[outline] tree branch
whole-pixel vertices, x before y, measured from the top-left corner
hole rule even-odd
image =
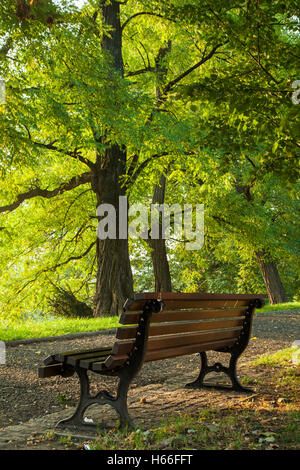
[[[152,72],[156,70],[155,67],[151,67],[152,66],[143,69],[139,69],[139,70],[126,73],[125,76],[126,77],[134,76],[149,72]]]
[[[72,158],[77,159],[92,169],[94,168],[94,163],[88,159],[82,156],[80,152],[76,149],[72,152],[64,150],[65,149],[60,149],[53,145],[56,141],[53,142],[48,144],[40,143],[42,142],[31,141],[32,144],[38,147],[58,152],[69,156]]]
[[[13,43],[13,41],[11,37],[8,37],[4,45],[0,48],[0,54],[7,55],[7,54],[11,48]]]
[[[81,194],[76,195],[76,196],[73,200],[69,205],[64,216],[64,220],[63,220],[61,228],[61,232],[63,232],[65,227],[66,221],[66,219],[71,208],[80,197],[85,194],[89,191],[93,191],[91,190],[93,189],[89,188],[79,193]]]
[[[95,241],[91,243],[87,249],[81,255],[73,256],[70,257],[66,260],[53,266],[49,268],[44,270],[44,272],[49,271],[53,271],[58,268],[64,265],[70,263],[68,262],[73,261],[81,259],[87,255],[92,248],[96,243],[97,242],[95,239]]]
[[[224,224],[229,226],[234,233],[239,233],[238,229],[236,229],[236,226],[232,223],[219,216],[217,216],[211,215],[210,217],[214,220],[216,220],[223,228]],[[243,231],[245,230],[241,229],[242,232],[245,232]]]
[[[221,46],[225,45],[228,41],[225,42],[220,44],[219,44],[213,48],[209,54],[204,57],[198,62],[184,72],[174,79],[169,82],[164,88],[163,90],[163,94],[167,93],[180,81],[192,72],[198,68],[212,57]]]
[[[271,73],[261,64],[260,60],[255,57],[250,51],[246,49],[246,47],[245,43],[237,37],[236,33],[235,35],[232,29],[231,32],[231,33],[240,44],[244,47],[246,52],[258,65],[265,73],[269,78],[277,84],[279,84],[279,81],[273,77]],[[216,14],[214,10],[212,8],[208,8],[209,11],[217,18],[220,23],[224,26],[224,21],[220,18],[218,14]]]
[[[79,186],[87,183],[91,181],[91,172],[86,172],[78,176],[71,178],[68,182],[64,183],[56,189],[50,190],[35,187],[28,191],[18,195],[16,201],[10,204],[0,207],[0,213],[10,212],[18,208],[24,201],[37,197],[41,197],[49,199],[54,197],[64,192],[69,191]]]
[[[136,13],[127,19],[123,24],[121,28],[122,30],[123,31],[126,26],[127,26],[130,21],[139,16],[144,15],[148,15],[158,17],[163,19],[167,19],[167,20],[175,22],[175,21],[169,18],[164,17],[164,16],[154,12],[139,12],[137,13]]]
[[[174,79],[169,82],[163,89],[156,98],[156,105],[147,120],[145,125],[147,125],[152,121],[153,117],[153,112],[158,110],[163,103],[166,99],[167,94],[176,84],[211,58],[217,51],[221,46],[225,45],[229,41],[217,45],[212,49],[210,53],[205,56],[206,48],[203,54],[201,60],[191,67]],[[126,176],[129,176],[129,185],[133,178],[137,178],[140,174],[151,161],[154,158],[158,158],[162,156],[168,155],[168,152],[163,152],[165,153],[155,155],[150,157],[140,164],[140,166],[134,172],[134,164],[136,164],[138,160],[138,155],[134,156],[128,172]],[[168,43],[168,49],[170,46]]]
[[[245,156],[245,157],[254,168],[256,169],[257,167],[252,160],[251,158],[246,155]]]
[[[58,268],[72,261],[78,260],[82,258],[87,255],[92,248],[96,243],[96,239],[95,241],[91,243],[89,247],[85,250],[85,252],[80,255],[76,256],[72,256],[68,258],[68,259],[49,268],[44,269],[37,273],[33,280],[32,279],[26,282],[16,293],[16,295],[20,294],[28,285],[37,281],[38,277],[44,273],[51,271],[53,271]]]
[[[148,158],[140,164],[138,168],[134,171],[133,170],[133,166],[131,170],[131,171],[129,175],[131,180],[134,178],[136,179],[140,174],[152,160],[156,158],[160,158],[164,156],[168,155],[168,152],[164,152],[160,154],[158,154],[152,155],[152,156]]]

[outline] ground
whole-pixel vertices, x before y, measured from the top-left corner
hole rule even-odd
[[[282,349],[290,347],[293,341],[300,339],[300,311],[291,311],[288,313],[256,314],[251,337],[248,347],[238,362],[238,373],[240,377],[246,379],[254,390],[254,394],[246,395],[235,392],[208,391],[204,390],[199,391],[184,389],[184,384],[196,378],[199,368],[199,357],[193,355],[145,364],[131,386],[128,401],[130,413],[134,421],[145,429],[158,425],[163,417],[197,413],[201,409],[213,406],[221,409],[238,409],[247,401],[248,406],[263,409],[275,414],[288,405],[288,398],[279,396],[272,375],[272,370],[262,366],[253,366],[250,362],[265,354],[270,354]],[[64,449],[67,442],[39,438],[60,419],[70,414],[79,397],[79,383],[75,376],[67,379],[56,377],[45,379],[38,379],[37,370],[43,363],[43,359],[54,352],[108,345],[114,342],[114,335],[101,335],[87,338],[20,345],[16,347],[8,347],[6,365],[0,366],[0,449]],[[93,374],[92,391],[107,389],[113,394],[114,379],[110,379]],[[87,411],[87,418],[98,419],[100,407],[94,406]],[[106,424],[114,424],[115,414],[109,409],[105,419]],[[208,356],[213,362],[229,355],[212,353]],[[80,449],[85,436],[79,435],[77,441]]]

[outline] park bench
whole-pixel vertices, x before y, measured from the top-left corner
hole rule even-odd
[[[118,413],[120,426],[134,426],[128,412],[127,403],[127,394],[131,382],[145,362],[160,360],[198,353],[201,359],[200,373],[194,382],[185,385],[190,388],[215,387],[243,392],[251,391],[242,386],[236,375],[237,360],[247,346],[250,337],[253,314],[256,308],[262,308],[264,295],[218,294],[152,293],[141,293],[126,301],[119,322],[122,326],[117,328],[115,341],[112,347],[56,353],[44,359],[44,366],[39,368],[39,378],[45,378],[58,375],[68,377],[77,372],[80,382],[81,392],[78,406],[73,416],[59,422],[56,426],[80,428],[94,426],[85,423],[83,416],[86,409],[93,404],[110,404]],[[103,389],[94,396],[90,395],[88,370],[104,376],[113,376],[119,379],[115,397]],[[231,386],[204,383],[204,377],[211,372],[223,372],[230,378]],[[228,368],[218,362],[209,366],[206,351],[216,351],[231,354]]]

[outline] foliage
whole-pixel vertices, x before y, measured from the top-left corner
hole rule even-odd
[[[7,99],[0,112],[0,235],[1,278],[0,293],[1,310],[12,319],[34,310],[49,311],[48,297],[53,283],[65,291],[69,285],[80,303],[93,296],[97,269],[95,238],[97,222],[95,211],[97,203],[90,171],[98,156],[111,142],[128,148],[127,173],[123,175],[128,188],[129,202],[150,203],[153,188],[162,172],[169,164],[166,203],[205,204],[205,246],[197,252],[186,251],[184,239],[167,243],[174,290],[187,291],[191,290],[252,292],[263,291],[265,287],[254,254],[262,248],[277,264],[291,298],[299,298],[297,185],[299,145],[299,107],[291,102],[292,82],[298,78],[296,59],[299,48],[299,23],[297,17],[297,1],[260,2],[258,6],[251,3],[221,2],[199,2],[195,0],[160,2],[153,0],[127,2],[122,6],[124,78],[113,70],[110,58],[100,49],[105,30],[97,2],[91,0],[79,9],[71,2],[34,1],[30,3],[30,11],[19,18],[16,0],[7,0],[0,15],[0,51],[1,75],[5,78]],[[154,289],[149,252],[144,243],[130,242],[131,255],[136,291]],[[158,63],[164,78],[157,73]],[[100,139],[101,134],[107,136],[106,142]]]

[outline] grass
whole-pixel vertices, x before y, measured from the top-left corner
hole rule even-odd
[[[192,450],[247,450],[300,449],[300,433],[299,429],[300,411],[288,410],[282,415],[278,414],[274,419],[270,419],[270,411],[242,409],[238,410],[234,409],[223,410],[215,408],[203,410],[196,416],[183,415],[162,421],[160,425],[145,431],[138,429],[132,432],[121,431],[116,429],[100,432],[99,436],[94,442],[90,443],[91,450]]]
[[[50,336],[55,336],[83,332],[88,332],[113,328],[118,327],[118,316],[113,317],[93,318],[73,318],[71,319],[59,317],[50,319],[31,319],[15,322],[8,322],[4,325],[2,325],[0,320],[0,339],[5,342],[15,340],[38,338]]]
[[[277,351],[276,353],[269,355],[264,355],[257,359],[250,363],[254,366],[264,365],[274,367],[284,366],[289,364],[291,363],[293,354],[297,351],[298,348],[291,347],[286,349]]]
[[[266,305],[262,308],[258,310],[257,309],[257,313],[261,313],[265,312],[274,311],[288,310],[295,309],[300,309],[300,301],[293,301],[295,302],[290,302],[278,304],[271,305],[266,303]]]

